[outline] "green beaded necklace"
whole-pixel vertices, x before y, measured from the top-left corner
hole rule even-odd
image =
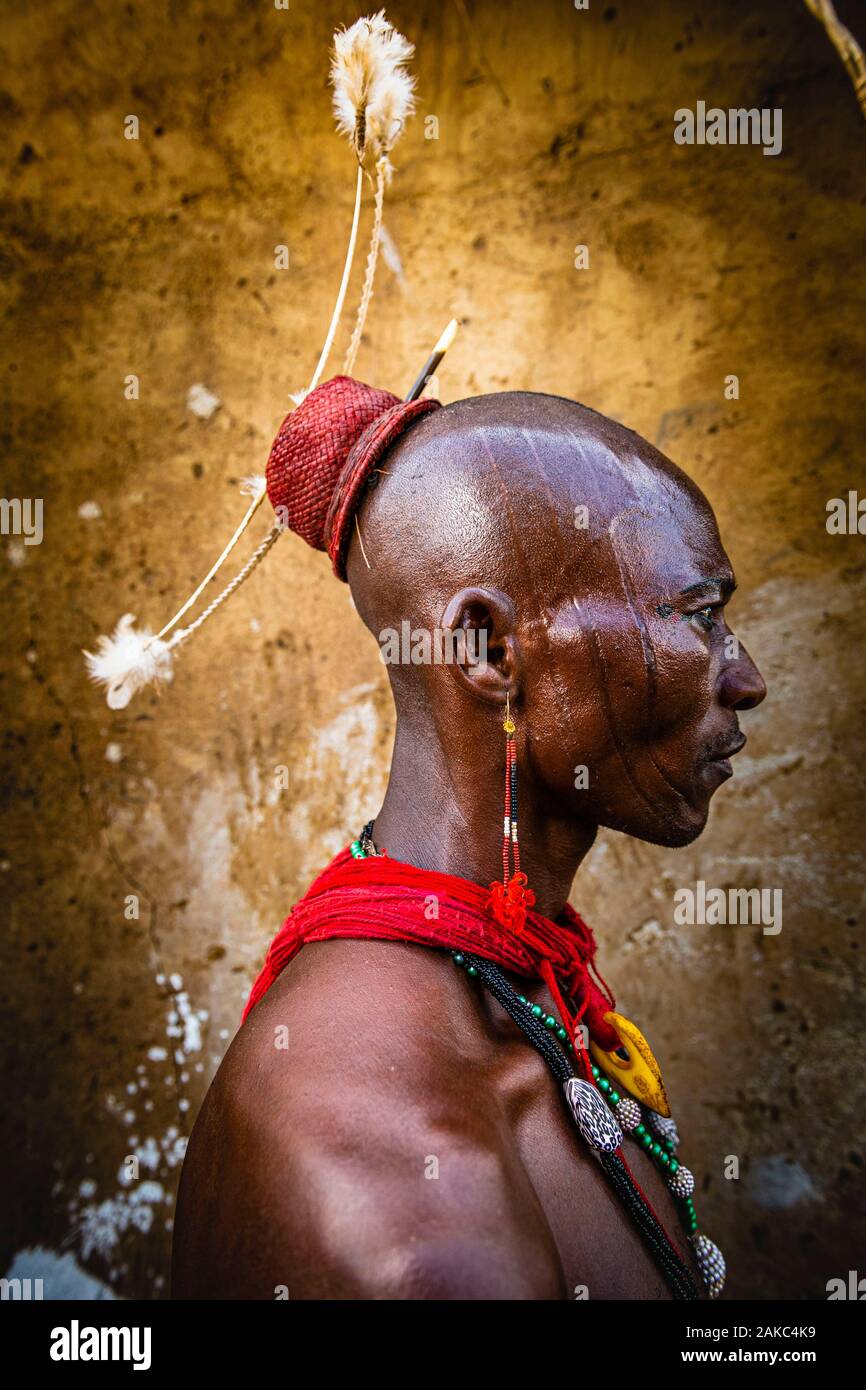
[[[715,1243],[697,1230],[697,1216],[693,1200],[694,1176],[676,1157],[679,1138],[675,1122],[658,1115],[629,1096],[622,1096],[596,1064],[592,1063],[592,1074],[599,1091],[612,1111],[619,1127],[647,1152],[664,1178],[673,1198],[680,1221],[692,1246],[710,1298],[717,1298],[723,1287],[726,1273],[725,1260]],[[516,997],[547,1030],[572,1054],[575,1049],[561,1021],[521,994]],[[365,832],[349,846],[352,856],[357,859],[380,855],[366,826]],[[451,951],[454,963],[465,970],[470,979],[478,976],[478,970],[460,951]]]
[[[663,1174],[675,1174],[681,1170],[693,1177],[674,1155],[679,1140],[670,1133],[655,1138],[644,1121],[652,1113],[627,1097],[623,1097],[595,1063],[591,1064],[593,1077],[599,1089],[615,1114],[620,1127],[640,1144],[653,1160]],[[518,994],[519,1001],[529,1007],[532,1013],[573,1052],[573,1047],[565,1030],[554,1015],[546,1013],[540,1005],[531,1003],[524,995]],[[672,1192],[681,1222],[690,1236],[697,1231],[697,1218],[691,1194],[680,1196]],[[642,1112],[639,1122],[628,1125],[632,1104]],[[460,952],[451,952],[456,965],[463,967],[466,960]],[[477,969],[470,965],[466,972],[470,977],[478,975]]]

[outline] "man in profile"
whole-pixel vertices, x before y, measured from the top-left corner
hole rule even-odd
[[[275,943],[243,1026],[230,1046],[198,1117],[184,1166],[175,1227],[174,1296],[184,1298],[564,1299],[583,1286],[594,1300],[692,1297],[716,1259],[695,1233],[687,1171],[677,1159],[661,1079],[637,1101],[619,1091],[612,1113],[639,1143],[628,1146],[629,1191],[615,1190],[563,1098],[556,1048],[584,1086],[590,1068],[579,1026],[587,1023],[599,1096],[611,1103],[604,1059],[640,1061],[642,1034],[628,1035],[590,975],[592,943],[567,905],[578,868],[602,826],[664,847],[688,845],[701,833],[714,792],[733,774],[730,759],[745,743],[738,717],[766,695],[761,675],[725,621],[735,579],[707,499],[684,473],[631,431],[569,400],[526,392],[467,399],[425,414],[392,438],[380,413],[338,459],[322,537],[344,528],[332,555],[370,632],[411,629],[484,634],[487,660],[388,664],[398,723],[387,792],[373,825],[337,863],[332,899],[326,876],[299,905]],[[357,461],[373,435],[385,439],[374,487],[358,485]],[[413,885],[429,882],[438,916],[426,931]],[[487,911],[471,947],[453,962],[447,945]],[[519,964],[524,943],[547,932],[556,949],[529,948],[538,973]],[[567,972],[562,969],[563,932],[578,933]],[[503,879],[499,905],[478,895]],[[669,1275],[673,1247],[684,1268]]]

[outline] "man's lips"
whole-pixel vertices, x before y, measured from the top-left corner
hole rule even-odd
[[[735,736],[724,745],[719,751],[715,752],[711,755],[710,761],[726,761],[738,753],[744,746],[747,740],[745,734],[738,730]]]
[[[733,775],[733,770],[730,760],[746,744],[746,737],[739,729],[735,736],[719,747],[707,760],[707,771],[712,778],[718,776],[722,782]]]

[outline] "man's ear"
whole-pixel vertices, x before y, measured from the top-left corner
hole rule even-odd
[[[476,698],[494,704],[505,705],[507,695],[516,703],[522,681],[522,651],[515,631],[516,615],[512,600],[501,591],[493,588],[472,587],[463,589],[451,598],[443,614],[441,625],[451,649],[448,667],[455,679]]]

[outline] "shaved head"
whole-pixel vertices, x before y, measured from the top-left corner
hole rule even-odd
[[[495,582],[508,590],[520,572],[538,592],[538,607],[563,587],[577,594],[592,583],[594,559],[622,518],[644,516],[664,526],[682,496],[690,497],[714,528],[711,510],[699,490],[683,472],[634,432],[575,402],[554,396],[513,392],[472,398],[454,403],[425,418],[391,450],[364,507],[361,532],[369,569],[356,542],[349,564],[349,577],[357,608],[374,632],[396,616],[433,617],[432,610],[460,586]]]
[[[570,815],[665,843],[684,843],[698,834],[706,819],[710,796],[729,771],[720,754],[738,741],[736,710],[763,698],[763,683],[749,658],[725,644],[724,603],[735,581],[711,509],[700,490],[679,468],[634,432],[573,401],[530,393],[502,393],[459,401],[421,419],[388,453],[359,513],[359,532],[349,550],[347,572],[358,611],[375,636],[408,620],[413,629],[481,629],[487,637],[487,666],[389,664],[399,721],[417,729],[434,727],[455,756],[467,756],[467,741],[493,738],[505,694],[521,712],[525,743],[523,767],[540,797],[554,798]]]

